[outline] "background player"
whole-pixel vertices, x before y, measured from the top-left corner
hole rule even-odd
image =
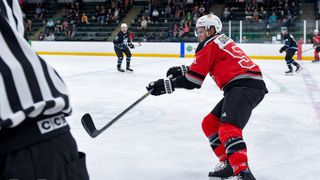
[[[134,70],[130,68],[131,57],[132,55],[130,50],[128,47],[132,48],[130,49],[134,48],[134,46],[131,42],[131,38],[130,40],[129,35],[127,24],[123,23],[122,25],[121,23],[121,31],[119,31],[117,35],[113,41],[114,45],[114,48],[118,58],[117,68],[119,72],[124,72],[124,71],[121,67],[121,66],[123,59],[123,53],[125,53],[126,57],[126,70],[131,72]]]
[[[283,35],[284,45],[279,51],[281,53],[285,51],[286,53],[285,60],[289,70],[284,73],[287,75],[293,75],[293,69],[291,64],[292,64],[297,67],[296,68],[295,72],[298,73],[302,70],[302,68],[294,59],[293,61],[293,57],[298,49],[297,47],[297,43],[295,42],[294,37],[290,34],[288,32],[287,27],[282,27],[281,30],[281,34]]]
[[[314,60],[311,62],[319,62],[319,58],[320,46],[320,36],[317,34],[319,33],[318,29],[316,29],[314,30],[313,45],[314,49],[315,47],[314,54]]]
[[[219,34],[222,28],[222,24],[219,18],[214,15],[210,14],[201,17],[197,20],[196,29],[199,36],[200,43],[197,48],[194,61],[189,68],[185,66],[173,67],[168,70],[167,76],[172,76],[171,78],[161,79],[150,83],[146,88],[154,95],[161,95],[167,93],[171,93],[177,88],[193,89],[200,88],[205,78],[208,73],[212,76],[217,85],[224,91],[224,97],[208,115],[203,119],[202,126],[205,135],[209,138],[210,144],[214,152],[221,162],[214,171],[209,173],[209,177],[225,178],[236,175],[237,179],[246,180],[254,180],[254,177],[249,169],[247,154],[247,147],[242,135],[242,130],[248,122],[252,111],[262,100],[267,91],[260,68],[235,44],[233,40],[223,34]]]

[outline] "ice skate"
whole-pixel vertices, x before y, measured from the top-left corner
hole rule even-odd
[[[214,180],[214,178],[218,179],[216,180],[228,178],[229,177],[234,176],[233,170],[229,162],[227,161],[229,160],[224,160],[226,161],[219,162],[216,166],[214,170],[215,171],[209,172],[209,173],[208,177],[209,176],[211,180]]]

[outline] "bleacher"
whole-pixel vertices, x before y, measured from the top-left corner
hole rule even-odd
[[[45,14],[44,12],[43,17],[40,21],[40,19],[36,19],[34,18],[35,12],[35,10],[37,6],[37,4],[33,3],[31,4],[27,4],[27,5],[23,7],[23,11],[25,14],[25,18],[32,21],[32,27],[31,31],[26,31],[26,36],[29,37],[30,37],[37,31],[42,27],[45,26],[46,20],[50,18],[57,13],[62,6],[57,4],[54,6],[45,4],[41,5],[45,8]]]
[[[70,38],[68,38],[64,32],[61,32],[55,33],[56,39],[56,41],[62,41],[66,40],[75,41],[106,41],[113,31],[114,31],[118,24],[115,22],[108,24],[102,23],[104,24],[102,24],[98,22],[90,20],[92,16],[95,16],[95,9],[96,5],[103,6],[104,6],[106,10],[110,8],[108,3],[99,3],[95,2],[93,3],[82,3],[78,6],[80,6],[80,14],[85,13],[89,18],[89,24],[85,24],[81,23],[75,25],[77,30],[74,37]],[[128,10],[127,11],[119,14],[119,23],[123,17],[124,17]]]
[[[287,26],[289,30],[292,34],[297,36],[301,36],[301,22],[299,22],[299,6],[294,10],[296,15],[290,24],[283,23],[283,19],[287,18],[288,12],[278,7],[275,10],[274,8],[277,2],[268,1],[257,3],[255,8],[257,8],[259,12],[259,20],[255,21],[245,17],[249,14],[246,14],[246,2],[242,2],[231,0],[227,0],[225,6],[231,9],[230,14],[230,19],[223,21],[223,32],[228,34],[229,30],[229,20],[231,20],[231,28],[232,26],[231,33],[233,39],[239,39],[239,33],[240,19],[242,22],[242,35],[246,37],[251,43],[258,42],[263,42],[266,33],[276,35],[280,30],[281,26]],[[275,12],[278,18],[277,23],[269,23],[269,16],[272,15],[272,12]],[[265,14],[261,13],[260,10],[261,6],[264,8]],[[290,12],[294,11],[290,7]],[[282,16],[281,11],[285,11]],[[294,1],[290,0],[289,4]],[[223,16],[221,13],[221,17]]]
[[[159,16],[156,21],[154,21],[148,22],[147,29],[144,31],[139,30],[140,25],[141,27],[141,23],[140,21],[145,12],[145,9],[141,10],[140,14],[136,17],[134,21],[131,25],[130,29],[135,35],[136,39],[141,40],[139,41],[158,42],[177,42],[181,41],[188,42],[193,42],[197,40],[195,36],[194,35],[194,29],[195,25],[196,24],[192,23],[190,28],[190,32],[182,37],[173,37],[172,35],[172,31],[174,24],[176,24],[180,27],[183,23],[184,17],[180,18],[168,17],[164,17],[161,12],[166,10],[165,9],[167,4],[165,1],[164,3],[157,6],[156,7],[157,11],[159,12]],[[184,8],[185,12],[192,12],[192,7],[188,8]],[[208,5],[207,9],[206,7],[206,12],[209,12],[209,9],[210,5]],[[152,11],[151,9],[151,13],[152,15]],[[198,1],[195,1],[196,2],[198,3]]]

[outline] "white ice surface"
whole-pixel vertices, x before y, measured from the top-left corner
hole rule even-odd
[[[87,135],[80,122],[81,116],[87,112],[91,113],[97,126],[100,127],[109,121],[146,92],[145,87],[149,82],[164,77],[167,69],[174,65],[189,64],[192,59],[154,58],[142,58],[134,57],[132,61],[133,73],[120,73],[115,70],[116,58],[109,57],[43,56],[49,63],[56,68],[69,86],[74,113],[68,120],[71,126],[73,134],[77,141],[79,149],[87,153],[87,164],[91,180],[206,180],[208,171],[214,167],[218,160],[213,155],[207,140],[202,131],[201,124],[203,117],[209,113],[222,97],[222,94],[208,75],[201,89],[191,91],[178,89],[173,94],[156,97],[150,96],[97,138],[93,139]],[[265,99],[254,111],[244,131],[244,138],[247,142],[250,167],[258,180],[318,180],[320,171],[320,120],[316,110],[317,102],[319,102],[320,64],[311,64],[311,62],[301,62],[305,68],[302,74],[294,76],[284,76],[283,72],[287,69],[284,61],[259,60],[255,62],[260,65],[265,75],[265,80],[270,93],[266,95]],[[310,78],[317,84],[310,83]]]

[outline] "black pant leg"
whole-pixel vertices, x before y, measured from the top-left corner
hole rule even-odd
[[[244,87],[232,87],[225,95],[222,109],[221,122],[225,123],[229,123],[233,124],[242,129],[244,128],[248,121],[251,115],[253,109],[261,102],[264,97],[265,93],[265,90],[260,89],[256,89]]]
[[[211,112],[211,114],[212,114],[220,119],[221,119],[222,107],[223,107],[224,97],[223,99],[219,101],[219,102],[214,108]]]
[[[130,50],[131,49],[128,48],[124,49],[124,52],[127,58],[131,58],[132,55]]]
[[[122,63],[123,59],[123,50],[116,47],[114,47],[114,49],[118,58],[117,63],[118,67],[120,67]]]

